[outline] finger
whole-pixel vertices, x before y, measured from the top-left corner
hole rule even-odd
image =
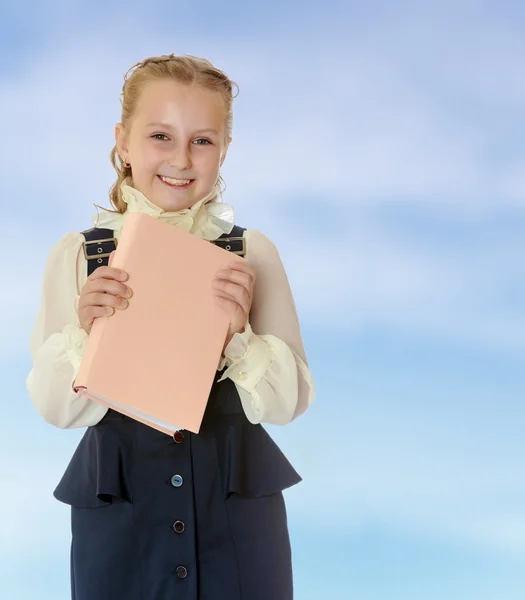
[[[221,290],[214,290],[214,296],[223,298],[228,299],[234,302],[237,302],[235,298],[235,297],[228,293]]]
[[[106,316],[110,316],[114,314],[115,310],[113,307],[107,306],[89,306],[85,311],[85,317],[91,322],[96,318]]]
[[[228,294],[235,300],[244,307],[249,307],[251,303],[252,296],[250,291],[247,290],[244,286],[224,280],[215,280],[213,283],[213,287],[215,291],[220,291],[224,292]]]
[[[239,304],[229,297],[222,295],[216,295],[214,298],[216,302],[224,308],[229,315],[231,322],[238,314],[242,319],[244,323],[246,319],[246,313]]]
[[[102,266],[95,269],[95,270],[87,279],[91,281],[103,278],[113,279],[119,281],[124,281],[128,279],[129,275],[125,271],[109,266]]]
[[[223,290],[216,289],[214,290],[215,296],[221,298],[229,300],[235,304],[247,315],[249,312],[251,304],[251,299],[244,297],[240,298]]]
[[[91,293],[89,294],[85,294],[79,301],[79,308],[88,309],[88,307],[95,306],[101,307],[108,306],[117,309],[125,309],[128,305],[128,300],[119,296],[107,293]]]
[[[115,252],[115,251],[115,250],[111,252],[108,260],[108,265],[111,266],[114,256]]]
[[[217,278],[221,280],[228,280],[243,286],[244,287],[249,290],[253,289],[254,281],[252,278],[251,274],[243,271],[229,270],[222,270],[217,273]]]
[[[118,295],[124,298],[130,298],[132,294],[132,290],[125,284],[113,279],[100,278],[93,280],[87,280],[83,290],[84,295],[89,293],[102,292]]]
[[[242,275],[233,275],[230,277],[220,278],[218,277],[212,281],[213,288],[226,290],[233,295],[237,295],[241,293],[244,293],[250,296],[252,293],[252,287],[249,279]]]
[[[256,281],[256,272],[247,260],[242,261],[236,261],[229,264],[230,271],[231,270],[239,272],[243,272],[247,274],[251,277],[252,281]]]

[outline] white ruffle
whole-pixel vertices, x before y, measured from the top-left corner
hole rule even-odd
[[[233,229],[235,216],[233,206],[220,202],[211,202],[219,193],[218,186],[214,187],[209,194],[189,208],[178,211],[164,211],[153,203],[143,194],[131,186],[127,178],[121,185],[122,197],[127,206],[126,213],[121,213],[108,211],[93,216],[93,223],[95,227],[112,229],[118,239],[127,215],[134,212],[141,212],[169,223],[206,240],[215,240],[225,233],[229,234]]]
[[[66,325],[62,330],[62,334],[64,337],[64,344],[69,362],[71,363],[75,372],[79,369],[84,353],[88,337],[88,335],[81,326]]]

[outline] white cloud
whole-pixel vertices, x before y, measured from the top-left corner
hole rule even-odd
[[[491,44],[472,44],[473,28],[430,37],[429,22],[403,13],[404,28],[389,14],[384,27],[365,28],[346,45],[339,40],[310,45],[292,35],[286,42],[250,40],[207,37],[206,45],[178,37],[175,49],[215,58],[240,84],[234,142],[225,170],[229,198],[237,205],[241,223],[261,229],[276,241],[286,264],[304,322],[340,333],[373,324],[387,330],[522,354],[525,334],[521,310],[511,286],[522,277],[522,246],[517,230],[481,240],[500,221],[514,217],[514,225],[524,218],[523,144],[506,145],[506,132],[521,128],[525,86],[521,72],[525,49],[510,27],[491,37]],[[480,432],[480,447],[466,451],[458,437],[451,445],[445,431],[432,436],[432,417],[418,425],[404,413],[404,429],[391,414],[379,414],[362,426],[344,421],[355,415],[327,410],[321,397],[319,407],[276,437],[306,480],[287,493],[290,518],[313,531],[319,522],[324,532],[351,533],[372,524],[522,556],[525,551],[522,468],[519,435],[500,432],[496,446],[515,439],[515,447],[498,453]],[[0,358],[27,351],[29,328],[38,304],[45,254],[63,232],[88,226],[93,201],[104,205],[113,176],[108,160],[123,71],[140,57],[173,50],[171,37],[146,39],[131,21],[118,25],[124,39],[118,45],[101,29],[99,33],[72,31],[70,40],[55,47],[54,53],[34,56],[27,69],[3,84],[0,106],[4,115],[24,114],[24,121],[6,118],[0,168],[4,183],[3,218],[4,266],[0,313]],[[3,452],[3,485],[15,494],[0,497],[4,516],[0,537],[8,540],[10,558],[65,550],[69,535],[68,509],[50,496],[74,446],[55,456],[37,431],[30,462]],[[439,216],[444,234],[423,240],[412,227],[400,230],[384,216],[393,208]],[[479,236],[460,247],[448,243],[447,227],[479,227]],[[444,13],[450,26],[450,7],[458,11],[458,2],[433,8]],[[350,394],[341,388],[341,403],[351,402]],[[445,426],[455,421],[443,415],[435,418]],[[431,386],[414,376],[414,387]]]
[[[10,456],[2,454],[1,468],[3,476],[2,488],[3,492],[0,498],[0,511],[4,517],[0,523],[0,537],[4,542],[0,547],[0,555],[4,564],[20,557],[26,560],[36,560],[45,552],[50,554],[68,549],[70,538],[70,523],[68,507],[54,499],[52,492],[61,475],[59,465],[65,461],[46,452],[40,452],[39,456],[33,455],[30,459]]]
[[[349,410],[336,422],[334,418],[321,436],[315,417],[307,417],[301,427],[289,429],[286,433],[273,430],[273,434],[305,480],[286,492],[289,513],[297,525],[308,527],[312,534],[337,532],[352,535],[369,526],[411,534],[518,555],[525,553],[525,512],[524,508],[525,486],[517,475],[520,471],[519,459],[508,455],[502,460],[501,451],[485,446],[491,442],[486,437],[470,435],[467,440],[460,432],[448,433],[444,421],[417,424],[417,420],[397,418],[391,414],[367,418],[366,429],[360,432],[354,421],[357,411]],[[312,515],[327,515],[324,520],[312,519]],[[325,441],[320,441],[324,435],[329,436]]]
[[[495,121],[488,128],[484,114],[464,116],[463,109],[455,102],[458,88],[473,101],[479,85],[479,72],[467,71],[461,57],[470,51],[455,38],[447,42],[447,53],[454,52],[462,71],[450,80],[451,64],[442,65],[435,75],[446,87],[427,90],[429,76],[419,81],[412,62],[402,62],[404,45],[391,55],[383,50],[394,32],[377,27],[371,41],[359,37],[342,46],[340,40],[326,41],[324,53],[316,46],[309,47],[292,37],[284,42],[270,41],[262,47],[251,44],[238,51],[239,38],[213,52],[213,40],[200,45],[204,54],[221,56],[224,67],[241,84],[241,94],[237,100],[235,139],[225,170],[232,177],[241,198],[256,191],[270,202],[308,194],[322,198],[323,205],[346,206],[350,203],[407,204],[428,204],[438,211],[497,210],[502,206],[523,206],[524,194],[515,185],[514,167],[496,168],[490,148],[499,141]],[[32,139],[31,173],[54,190],[63,189],[56,203],[70,205],[72,197],[64,191],[71,189],[81,172],[92,173],[79,197],[103,195],[112,178],[106,157],[113,143],[113,126],[118,117],[118,98],[124,70],[139,57],[140,47],[146,52],[166,44],[167,39],[139,40],[128,31],[132,43],[111,48],[101,33],[83,32],[69,45],[35,61],[23,76],[5,85],[1,106],[5,115],[19,110],[26,116],[22,130]],[[5,158],[8,172],[27,172],[25,138],[18,122],[7,123],[7,137],[13,142]],[[516,48],[507,46],[504,57],[517,63]],[[484,78],[502,77],[495,66]],[[196,46],[187,39],[178,39],[179,47]],[[498,96],[499,110],[506,110],[505,96]],[[431,51],[422,56],[439,65]],[[374,36],[384,43],[374,47]],[[519,46],[521,56],[525,55],[525,47]]]
[[[287,41],[259,45],[238,37],[217,47],[213,37],[202,43],[179,37],[176,44],[181,50],[211,56],[242,85],[236,104],[235,139],[223,173],[229,185],[226,199],[235,203],[248,226],[268,231],[286,258],[300,311],[326,326],[352,329],[370,322],[398,330],[518,350],[523,349],[523,322],[501,301],[491,306],[485,299],[496,286],[504,286],[517,271],[518,254],[498,263],[499,272],[486,276],[476,265],[488,262],[495,248],[476,246],[476,253],[458,256],[446,248],[446,231],[436,243],[417,241],[411,229],[401,232],[376,220],[382,208],[409,207],[456,222],[479,222],[484,231],[490,230],[490,217],[506,215],[523,220],[522,145],[502,161],[493,161],[491,148],[499,143],[498,121],[485,122],[485,113],[465,112],[456,102],[458,90],[472,103],[487,79],[504,77],[495,66],[483,78],[481,68],[466,69],[471,50],[457,34],[445,43],[436,38],[411,62],[407,53],[430,25],[415,14],[404,44],[397,29],[376,25],[372,31],[343,43],[340,38],[327,39],[324,50],[317,44],[307,46],[292,35]],[[136,60],[171,44],[169,38],[136,38],[132,21],[124,24],[128,41],[116,47],[103,32],[81,31],[36,59],[15,77],[4,82],[0,108],[3,114],[24,114],[24,120],[7,119],[1,169],[12,199],[6,209],[14,231],[23,232],[28,247],[20,249],[17,263],[7,267],[19,293],[2,297],[1,325],[9,332],[34,315],[43,265],[41,257],[35,262],[34,253],[44,252],[65,231],[89,226],[93,201],[107,206],[107,191],[114,178],[107,157],[113,143],[113,126],[119,115],[118,101],[124,70]],[[518,39],[503,45],[498,56],[517,64],[525,49]],[[297,210],[303,220],[319,223],[315,236],[295,223]],[[504,94],[495,94],[490,101],[503,112],[509,101]],[[427,59],[440,85],[428,88],[432,75],[421,71]],[[302,197],[313,203],[318,214],[303,214]],[[440,48],[456,61],[438,61]],[[387,53],[388,42],[397,40],[396,52]],[[335,213],[338,223],[328,223]]]

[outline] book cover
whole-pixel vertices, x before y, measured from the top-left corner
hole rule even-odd
[[[169,224],[143,213],[130,213],[126,219],[112,263],[113,267],[124,269],[130,275],[126,283],[134,291],[128,307],[109,316],[95,319],[90,333],[82,362],[75,381],[75,391],[168,434],[180,429],[198,433],[209,395],[217,370],[229,326],[229,319],[225,311],[214,302],[212,284],[217,272],[233,262],[245,259]]]

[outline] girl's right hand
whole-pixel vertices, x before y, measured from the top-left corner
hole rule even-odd
[[[103,266],[96,269],[87,279],[81,291],[78,303],[78,314],[81,327],[89,334],[95,318],[112,315],[116,309],[122,310],[128,307],[128,300],[132,295],[132,290],[122,282],[128,279],[128,274],[119,269],[108,266]],[[109,259],[109,266],[113,257],[113,251]]]

